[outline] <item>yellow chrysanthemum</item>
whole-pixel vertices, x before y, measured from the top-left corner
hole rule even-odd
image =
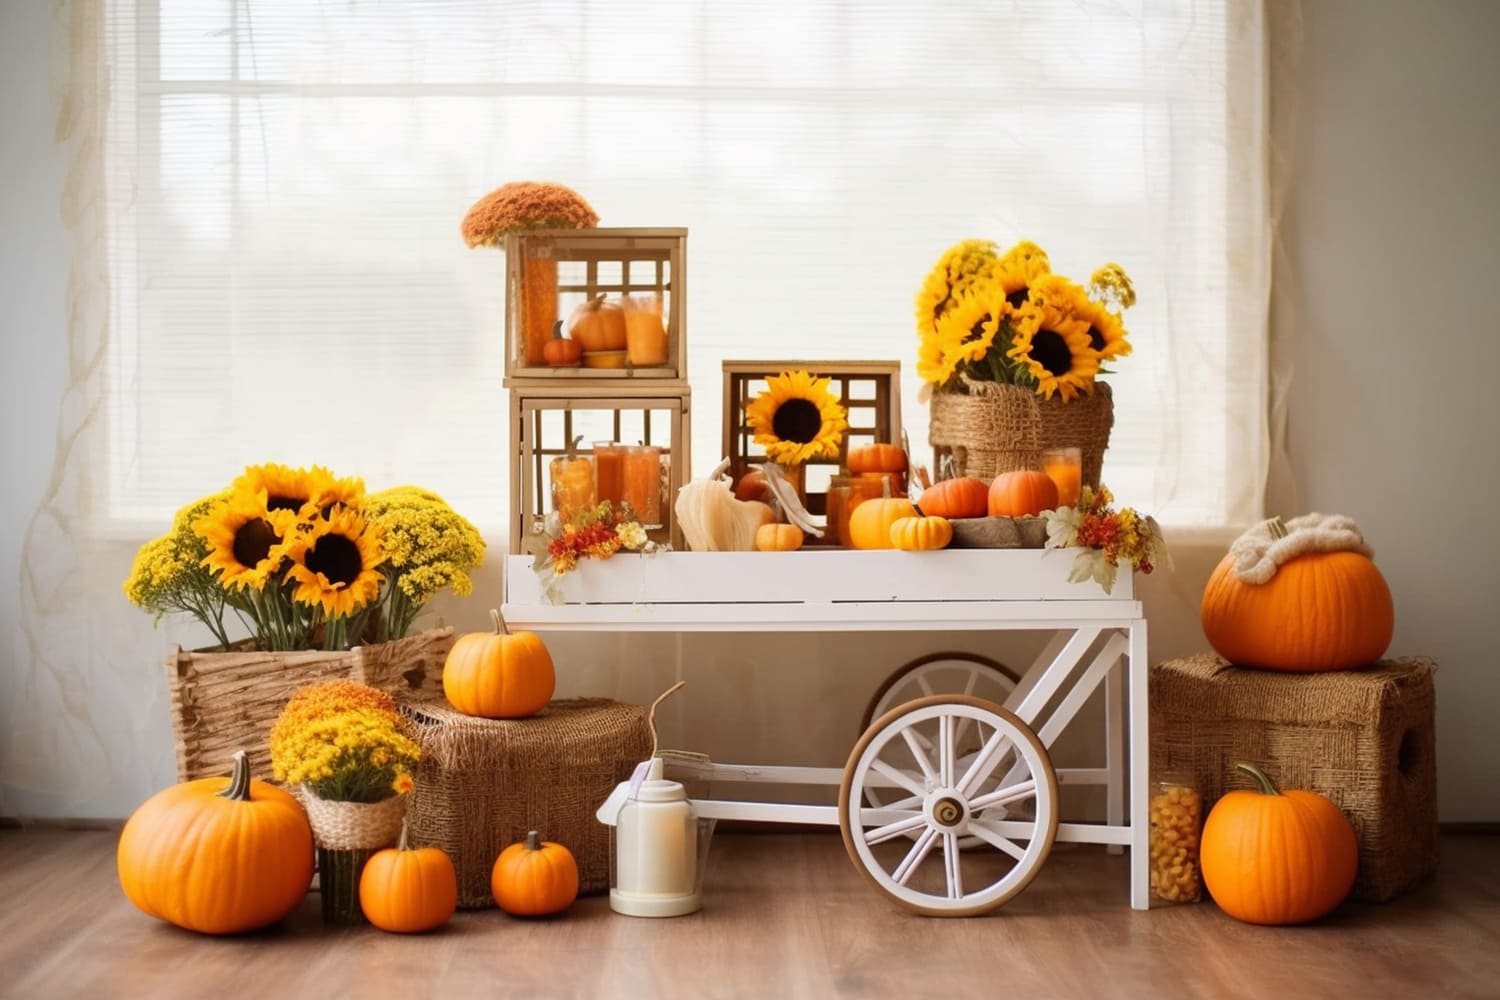
[[[361,506],[369,521],[381,529],[382,545],[393,574],[394,582],[411,601],[421,604],[448,585],[461,596],[472,592],[472,582],[468,570],[483,564],[485,544],[478,530],[436,494],[418,487],[404,486],[368,495]]]
[[[1021,241],[1007,251],[994,266],[993,275],[1008,303],[1013,307],[1019,307],[1026,301],[1031,284],[1042,276],[1050,274],[1050,263],[1046,252],[1038,245],[1029,241]]]
[[[1099,367],[1098,356],[1090,347],[1087,321],[1077,318],[1055,300],[1040,302],[1029,299],[1026,304],[1012,312],[1011,323],[1014,330],[1013,345],[1006,354],[1021,363],[1035,380],[1038,393],[1048,398],[1058,392],[1066,403],[1080,392],[1090,392]]]
[[[286,537],[294,515],[285,510],[269,511],[267,491],[261,490],[254,493],[235,491],[194,522],[194,531],[206,542],[208,549],[200,564],[218,573],[220,584],[227,589],[260,589],[271,577],[279,572],[288,547]]]
[[[935,333],[937,324],[947,311],[955,295],[987,275],[997,259],[996,244],[989,240],[965,239],[946,250],[928,274],[916,297],[915,310],[916,323],[919,336],[926,338]]]
[[[805,371],[797,370],[766,378],[767,388],[746,405],[748,423],[754,434],[754,442],[761,446],[771,460],[784,465],[796,465],[816,457],[837,457],[843,434],[848,426],[844,408],[829,390],[831,379],[817,378]]]
[[[384,559],[378,527],[370,525],[363,516],[352,510],[338,509],[325,516],[299,522],[289,552],[292,563],[287,575],[296,585],[292,599],[304,605],[321,608],[326,618],[347,617],[376,599],[383,577],[378,568]]]
[[[1095,271],[1090,278],[1090,294],[1092,298],[1106,302],[1114,302],[1119,309],[1131,308],[1137,300],[1132,281],[1122,266],[1111,261]]]

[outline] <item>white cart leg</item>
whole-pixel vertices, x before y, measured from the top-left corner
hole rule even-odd
[[[1149,909],[1148,843],[1149,745],[1147,626],[1145,619],[1132,622],[1129,631],[1129,718],[1130,768],[1129,793],[1131,892],[1131,907],[1137,910]]]
[[[1127,757],[1125,753],[1125,730],[1124,675],[1131,659],[1125,657],[1115,663],[1105,679],[1105,744],[1107,779],[1106,823],[1111,827],[1123,827],[1125,819],[1124,800],[1125,777],[1124,770]],[[1124,850],[1123,845],[1111,844],[1106,847],[1109,854],[1120,854]]]

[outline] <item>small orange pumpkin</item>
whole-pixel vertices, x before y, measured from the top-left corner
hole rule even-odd
[[[600,295],[578,306],[568,318],[568,335],[580,343],[584,352],[597,352],[625,350],[627,346],[627,331],[622,304]]]
[[[1366,551],[1347,550],[1307,551],[1277,564],[1264,582],[1252,583],[1239,578],[1234,551],[1224,557],[1212,574],[1204,592],[1201,608],[1202,627],[1210,644],[1222,656],[1236,665],[1292,672],[1316,672],[1361,667],[1377,661],[1388,647],[1394,632],[1394,606],[1386,581]],[[1289,535],[1288,527],[1277,517],[1263,524],[1262,540],[1274,542]],[[1308,530],[1318,530],[1317,516],[1311,515],[1302,521]],[[1363,547],[1362,538],[1351,532],[1350,543]],[[1352,525],[1345,517],[1338,523]]]
[[[359,899],[362,910],[370,923],[380,929],[395,933],[418,933],[441,926],[452,917],[457,905],[457,881],[454,866],[446,852],[436,847],[410,848],[407,825],[403,823],[398,847],[378,851],[366,863],[359,882]]]
[[[744,474],[736,483],[734,489],[735,498],[742,501],[758,501],[765,502],[771,500],[771,492],[766,479],[765,473],[759,469],[752,469]]]
[[[891,526],[897,519],[916,516],[917,510],[912,502],[903,498],[874,498],[861,501],[849,516],[849,534],[855,549],[888,549],[893,547],[891,539]]]
[[[1331,912],[1346,897],[1354,883],[1358,861],[1357,837],[1348,819],[1331,801],[1311,791],[1295,790],[1279,792],[1267,776],[1253,765],[1242,763],[1235,765],[1253,776],[1260,789],[1228,791],[1213,807],[1203,827],[1199,858],[1205,884],[1218,906],[1231,916],[1250,923],[1276,925],[1305,923]]]
[[[570,367],[580,365],[583,351],[583,344],[577,340],[563,338],[559,336],[549,340],[543,347],[543,358],[549,366],[560,367]]]
[[[508,913],[520,916],[538,916],[556,913],[566,909],[575,901],[579,890],[579,874],[575,859],[565,846],[557,843],[541,841],[536,831],[530,831],[523,842],[510,845],[501,852],[492,870],[491,887],[497,905]]]
[[[454,709],[467,715],[490,718],[518,718],[533,715],[547,705],[555,689],[555,671],[549,652],[540,638],[530,631],[509,632],[498,610],[491,610],[495,628],[492,633],[469,633],[456,640],[445,662],[442,679],[445,696]]]
[[[189,930],[210,934],[233,934],[264,927],[285,917],[298,907],[308,891],[313,871],[313,838],[303,807],[284,790],[252,778],[246,753],[237,751],[232,776],[206,778],[181,783],[158,792],[136,809],[124,826],[116,852],[120,885],[128,899],[145,913]]]
[[[937,516],[915,516],[898,518],[891,524],[890,537],[893,548],[908,551],[926,551],[942,549],[951,542],[953,534],[952,524],[945,518]]]
[[[804,533],[795,525],[774,522],[758,526],[755,536],[755,548],[760,551],[793,551],[799,549],[804,541]]]
[[[904,473],[908,467],[908,459],[905,451],[898,445],[886,443],[878,443],[849,448],[846,464],[850,472],[857,475],[867,473]]]
[[[960,477],[940,481],[921,493],[918,503],[925,514],[952,519],[985,517],[988,512],[990,486],[982,480],[972,477]]]
[[[1022,517],[1039,515],[1044,511],[1056,508],[1059,494],[1055,482],[1043,472],[1038,470],[1014,470],[997,476],[990,487],[988,495],[988,513],[992,516]]]

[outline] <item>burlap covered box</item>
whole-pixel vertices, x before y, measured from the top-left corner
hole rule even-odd
[[[1236,668],[1210,653],[1155,664],[1150,675],[1151,766],[1153,774],[1176,773],[1194,776],[1208,806],[1229,788],[1242,786],[1233,767],[1238,760],[1259,764],[1280,787],[1311,789],[1331,799],[1352,822],[1359,840],[1359,868],[1351,898],[1382,902],[1408,890],[1434,871],[1437,863],[1436,780],[1433,664],[1421,658],[1382,661],[1366,669],[1312,674],[1294,674]]]
[[[645,708],[601,699],[556,700],[536,716],[513,720],[491,720],[463,715],[444,703],[425,703],[406,707],[424,755],[417,768],[407,817],[412,843],[443,848],[455,862],[461,908],[493,907],[490,879],[494,862],[503,848],[524,839],[529,830],[569,848],[578,863],[582,893],[601,892],[609,888],[610,855],[609,828],[597,820],[595,812],[618,782],[627,778],[636,764],[651,755],[651,737]]]

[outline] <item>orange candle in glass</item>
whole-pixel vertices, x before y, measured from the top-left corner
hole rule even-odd
[[[631,446],[623,449],[622,482],[622,499],[631,506],[638,520],[648,528],[662,525],[661,502],[661,450],[653,446]]]
[[[598,501],[609,501],[617,505],[623,498],[623,485],[624,449],[621,445],[611,442],[597,442],[592,445],[595,465],[595,490]]]
[[[1076,507],[1081,496],[1082,475],[1081,470],[1081,449],[1077,447],[1047,449],[1043,454],[1043,469],[1048,477],[1052,479],[1058,490],[1058,507]]]
[[[595,504],[593,464],[590,456],[562,456],[551,459],[550,468],[553,505],[565,522],[571,520],[576,513],[590,508]]]
[[[631,365],[637,367],[653,367],[666,364],[668,355],[668,337],[663,321],[663,302],[661,296],[654,294],[639,296],[626,296],[623,301],[628,358]]]

